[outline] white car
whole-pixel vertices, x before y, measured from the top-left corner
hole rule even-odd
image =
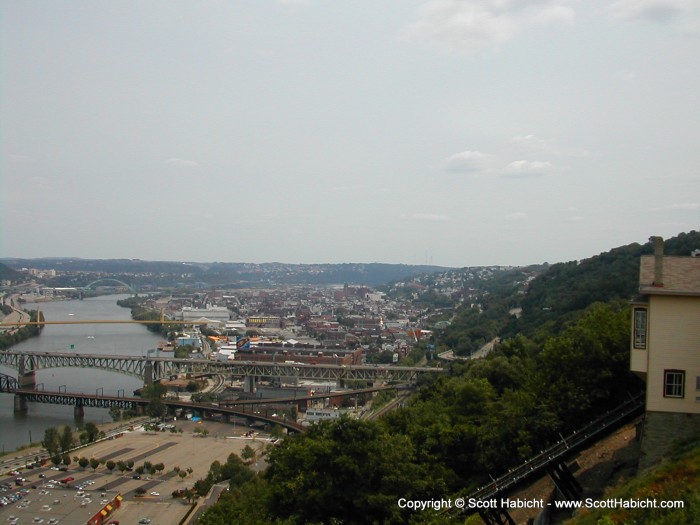
[[[160,496],[159,492],[154,491],[149,494],[152,496]]]

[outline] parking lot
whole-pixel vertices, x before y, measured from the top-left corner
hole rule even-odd
[[[212,462],[217,460],[223,463],[232,452],[239,454],[247,444],[258,450],[266,444],[264,435],[253,439],[242,435],[250,430],[246,426],[214,422],[177,421],[177,426],[183,433],[134,431],[125,433],[121,437],[99,443],[78,451],[77,456],[104,460],[134,462],[134,470],[129,472],[109,471],[104,464],[94,470],[89,467],[83,469],[73,462],[66,472],[54,470],[47,466],[30,470],[22,469],[17,476],[0,478],[0,501],[4,498],[6,502],[0,509],[0,523],[14,525],[35,523],[49,525],[82,525],[109,506],[108,516],[103,523],[116,519],[122,524],[135,524],[149,521],[153,525],[162,525],[178,523],[190,507],[185,501],[171,497],[174,491],[192,487],[195,481],[206,475]],[[164,464],[163,471],[154,475],[138,475],[135,469],[145,461]],[[182,478],[174,471],[175,466],[185,472],[191,468],[191,473]],[[209,431],[206,437],[195,434],[195,428]],[[25,479],[23,487],[15,484],[16,477]],[[118,494],[124,499],[113,504]]]

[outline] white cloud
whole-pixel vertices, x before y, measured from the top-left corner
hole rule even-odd
[[[539,161],[517,160],[519,161],[514,161],[507,165],[504,171],[504,175],[515,177],[527,177],[544,175],[552,171],[553,165],[547,161]]]
[[[521,136],[514,136],[510,141],[519,151],[536,153],[566,157],[590,157],[590,153],[584,149],[567,147],[561,147],[555,144],[554,140],[538,137],[532,134]]]
[[[516,136],[512,138],[510,142],[515,145],[532,151],[545,152],[553,152],[554,148],[551,140],[539,138],[532,134],[530,134],[523,136]]]
[[[585,217],[580,215],[572,215],[570,216],[569,216],[565,219],[569,222],[579,222],[585,220]]]
[[[456,173],[477,173],[486,170],[490,167],[492,160],[492,156],[479,151],[468,150],[454,154],[444,161],[444,170]]]
[[[676,17],[691,12],[692,4],[691,0],[617,0],[611,4],[609,9],[613,16],[624,19],[647,19],[658,22],[664,22]]]
[[[412,218],[420,220],[433,221],[445,221],[449,220],[449,217],[444,215],[422,213],[412,214]]]
[[[497,46],[514,38],[520,33],[528,29],[545,25],[572,24],[575,15],[574,10],[561,1],[549,0],[479,0],[466,2],[458,0],[433,0],[426,3],[419,9],[418,20],[406,27],[404,34],[406,38],[426,41],[437,45],[442,48],[467,53],[473,53],[488,47]]]
[[[528,218],[528,214],[521,212],[514,212],[509,214],[504,217],[506,220],[513,221],[518,221],[523,220]]]
[[[165,161],[165,163],[172,166],[185,167],[191,168],[193,167],[197,167],[200,165],[196,162],[191,160],[182,159],[178,158],[170,158]]]

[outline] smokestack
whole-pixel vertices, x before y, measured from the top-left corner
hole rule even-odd
[[[654,236],[649,239],[653,243],[655,264],[654,265],[654,279],[653,286],[659,287],[663,287],[663,268],[664,246],[663,238],[659,236]]]

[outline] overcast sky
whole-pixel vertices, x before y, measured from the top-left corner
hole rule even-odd
[[[556,262],[585,258],[617,246],[700,228],[700,1],[674,0],[197,1],[57,1],[3,0],[0,4],[1,73],[0,106],[0,257],[57,256],[239,262],[379,262],[454,266]]]

